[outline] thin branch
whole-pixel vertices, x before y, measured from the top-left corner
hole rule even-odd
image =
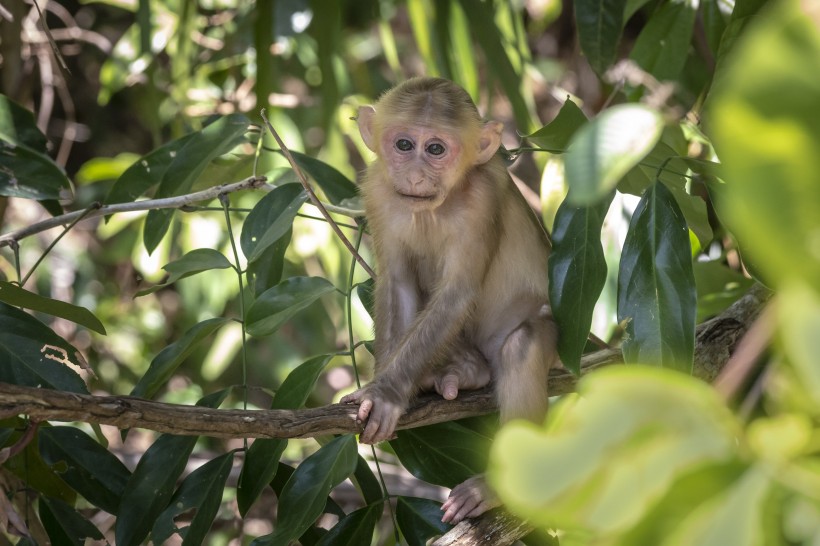
[[[10,245],[32,235],[60,226],[68,224],[85,215],[83,219],[88,219],[115,213],[151,210],[169,208],[178,208],[198,202],[214,199],[223,194],[249,189],[257,189],[266,183],[266,179],[262,177],[250,177],[239,182],[215,186],[199,192],[173,197],[107,205],[103,206],[96,210],[89,212],[85,209],[57,216],[0,236],[0,248]]]
[[[336,223],[331,217],[323,203],[318,198],[309,183],[306,176],[294,159],[291,153],[275,130],[267,117],[265,110],[262,108],[261,115],[268,130],[274,138],[308,194],[311,201],[319,210],[338,237],[362,267],[372,278],[376,279],[376,275],[373,270],[355,249],[352,244],[344,234]]]

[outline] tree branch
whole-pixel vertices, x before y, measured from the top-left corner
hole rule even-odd
[[[173,197],[107,205],[102,206],[89,212],[85,209],[63,214],[0,236],[0,248],[10,245],[32,235],[60,226],[68,224],[85,215],[83,219],[87,219],[116,213],[169,208],[178,208],[195,203],[216,198],[221,194],[225,194],[242,190],[259,188],[267,182],[265,177],[250,177],[237,183],[219,185],[194,193]]]

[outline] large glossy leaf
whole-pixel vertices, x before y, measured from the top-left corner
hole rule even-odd
[[[247,332],[252,335],[259,336],[269,335],[275,331],[285,322],[323,295],[335,290],[334,286],[324,278],[318,277],[293,277],[284,281],[264,292],[250,307],[247,312],[246,321]]]
[[[696,310],[696,295],[689,238],[685,220],[669,190],[661,183],[656,183],[645,193],[633,215],[623,248],[618,279],[618,322],[626,321],[626,336],[622,348],[626,362],[636,362],[674,368],[685,371],[691,371],[694,349],[694,333]]]
[[[244,516],[263,490],[272,481],[276,474],[280,457],[287,445],[287,440],[261,438],[254,441],[246,452],[237,492],[237,502],[240,513]],[[303,406],[312,391],[319,376],[330,359],[330,355],[321,355],[308,360],[292,371],[277,390],[272,403],[272,409],[297,409]]]
[[[53,499],[42,495],[39,499],[39,512],[42,523],[48,535],[52,545],[62,545],[85,546],[85,538],[104,541],[104,536],[95,526],[72,507],[59,499]]]
[[[40,453],[44,461],[61,474],[61,478],[90,502],[112,514],[117,514],[121,498],[131,474],[118,458],[86,434],[76,428],[64,426],[42,427],[38,432]]]
[[[47,139],[37,126],[32,112],[13,101],[4,95],[0,95],[0,139],[12,144],[25,146],[34,151],[47,153]]]
[[[246,271],[249,286],[255,298],[257,298],[263,293],[270,288],[281,282],[284,270],[284,266],[286,261],[285,256],[286,251],[291,241],[293,230],[289,230],[272,245],[260,255],[258,259],[252,263],[248,264]]]
[[[343,200],[357,196],[357,186],[352,182],[338,170],[322,161],[298,152],[290,151],[297,165],[315,180],[332,204],[340,204]]]
[[[44,154],[31,149],[26,146],[13,144],[4,140],[0,140],[0,196],[18,197],[39,200],[55,200],[71,195],[71,185],[65,173],[51,158]]]
[[[196,546],[203,543],[221,504],[223,491],[233,463],[234,453],[230,452],[211,460],[193,471],[182,483],[165,510],[156,518],[151,533],[151,539],[154,544],[164,544],[176,531],[184,537],[182,544]],[[183,529],[177,529],[173,518],[192,509],[196,510],[189,526]]]
[[[627,0],[577,0],[574,4],[576,21],[581,49],[593,69],[600,75],[609,67],[616,55],[623,25],[623,19]]]
[[[806,283],[820,291],[820,253],[818,245],[820,230],[820,156],[817,152],[820,142],[820,111],[813,106],[820,95],[820,81],[812,76],[820,71],[820,33],[814,20],[795,2],[775,2],[767,5],[739,40],[711,99],[710,110],[716,150],[724,167],[725,179],[725,197],[719,212],[747,254],[776,289],[792,283]]]
[[[198,437],[194,436],[174,436],[163,433],[142,456],[126,486],[120,505],[115,528],[115,537],[117,546],[137,546],[143,543],[158,516],[165,510],[174,491],[176,481],[184,470]],[[211,407],[217,407],[224,398],[224,392],[217,395],[210,395],[200,400],[197,405]]]
[[[533,133],[525,137],[539,147],[555,153],[565,152],[573,135],[587,122],[587,118],[577,105],[568,97],[557,115],[550,123]]]
[[[565,160],[565,174],[572,202],[579,205],[589,205],[601,200],[612,190],[622,177],[650,152],[660,137],[663,127],[663,121],[659,113],[643,105],[633,104],[624,104],[607,109],[595,119],[577,131],[570,144]]]
[[[699,0],[677,0],[663,3],[651,16],[641,31],[629,56],[642,67],[660,81],[677,79],[686,63]]]
[[[288,481],[279,498],[279,521],[273,533],[256,539],[252,542],[252,546],[287,546],[293,540],[297,538],[321,515],[330,491],[354,472],[357,461],[356,441],[353,435],[344,435],[333,440],[302,462]]]
[[[176,196],[189,192],[194,183],[210,162],[233,148],[243,137],[250,122],[243,114],[232,114],[212,123],[200,131],[192,135],[176,153],[172,161],[168,166],[161,179],[155,197],[159,198]],[[144,231],[144,244],[149,253],[153,252],[169,228],[174,209],[158,209],[149,211],[146,219]]]
[[[156,393],[168,380],[179,366],[203,340],[211,339],[215,331],[231,320],[223,317],[217,317],[200,322],[188,330],[181,338],[164,348],[152,361],[149,368],[132,390],[130,395],[145,398],[152,398]]]
[[[580,359],[590,331],[593,311],[606,281],[607,267],[601,240],[601,228],[614,194],[593,206],[577,207],[565,200],[557,211],[552,235],[553,247],[549,259],[550,301],[559,332],[558,351],[563,365],[576,373],[580,373]]]
[[[315,546],[335,546],[339,545],[352,546],[370,546],[373,540],[373,534],[384,508],[383,503],[378,502],[345,515]]]
[[[447,487],[452,487],[485,470],[487,457],[491,439],[457,422],[448,422],[439,424],[399,431],[396,439],[390,441],[391,446],[406,469],[418,478],[428,482]]]
[[[249,214],[243,226],[240,242],[243,251],[250,264],[266,255],[270,247],[278,241],[291,230],[293,221],[301,206],[307,199],[307,195],[300,184],[285,184],[273,190],[260,200]]]
[[[231,263],[223,254],[216,250],[208,248],[200,248],[189,252],[177,260],[168,263],[162,268],[170,274],[167,280],[163,283],[137,293],[136,296],[142,296],[153,293],[184,278],[203,272],[216,269],[226,269],[232,267]]]
[[[83,380],[69,365],[81,367],[86,366],[82,356],[74,347],[54,333],[51,329],[30,315],[16,308],[0,302],[0,360],[3,364],[0,368],[0,381],[24,386],[39,387],[82,393],[88,392]]]
[[[398,525],[409,546],[426,546],[430,538],[446,533],[452,526],[441,521],[442,514],[441,507],[441,502],[423,498],[399,496],[396,502],[396,517]]]
[[[733,457],[737,446],[738,424],[715,390],[705,383],[674,371],[642,367],[616,367],[590,374],[580,381],[578,395],[565,398],[550,410],[545,428],[521,421],[508,424],[500,432],[493,446],[488,478],[508,509],[536,524],[569,529],[583,528],[591,532],[589,540],[611,538],[632,528],[679,478],[707,464],[724,463]]]
[[[106,334],[105,328],[96,316],[85,308],[49,298],[30,292],[17,285],[4,281],[0,281],[0,300],[11,305],[17,306],[32,310],[41,312],[69,320],[104,335]]]

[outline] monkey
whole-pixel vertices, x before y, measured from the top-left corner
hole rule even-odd
[[[342,398],[342,403],[359,404],[356,419],[364,425],[359,441],[372,444],[393,438],[398,421],[415,395],[422,391],[435,391],[446,399],[456,399],[459,390],[479,389],[493,383],[502,423],[515,418],[543,422],[548,406],[547,380],[550,367],[557,363],[557,329],[549,306],[547,267],[549,244],[544,228],[513,183],[499,150],[503,125],[496,121],[483,121],[468,92],[451,81],[438,78],[413,78],[387,92],[372,106],[360,106],[357,117],[360,136],[377,158],[366,170],[360,185],[378,273],[375,285],[375,372],[371,383]],[[455,487],[444,504],[442,521],[454,524],[499,505],[479,475]]]

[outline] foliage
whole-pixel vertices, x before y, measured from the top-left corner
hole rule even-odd
[[[419,72],[447,77],[464,86],[489,116],[513,122],[526,142],[508,152],[541,174],[542,203],[554,246],[549,266],[552,308],[561,332],[559,351],[564,365],[578,373],[591,329],[621,346],[626,362],[646,365],[592,374],[553,408],[545,426],[510,423],[491,448],[495,416],[408,430],[364,460],[351,437],[219,442],[211,439],[31,422],[23,415],[0,421],[0,519],[26,543],[83,544],[86,538],[126,544],[161,543],[178,533],[184,544],[223,544],[236,537],[250,544],[420,544],[445,531],[437,500],[390,491],[370,463],[396,458],[416,477],[448,488],[489,466],[490,478],[509,509],[557,532],[560,544],[809,544],[820,540],[818,452],[820,373],[815,363],[820,316],[820,196],[816,180],[820,129],[817,108],[820,43],[817,12],[792,0],[704,0],[576,2],[574,13],[559,18],[559,3],[446,0],[239,3],[238,1],[49,4],[48,27],[29,28],[22,2],[7,25],[22,41],[4,47],[0,127],[0,382],[77,392],[102,391],[211,407],[296,409],[335,401],[370,364],[372,282],[316,214],[294,172],[258,122],[263,106],[317,192],[360,254],[370,260],[354,177],[368,156],[349,117],[393,83]],[[776,337],[769,353],[753,355],[743,374],[760,373],[736,410],[730,393],[684,375],[692,369],[695,323],[718,313],[741,295],[753,276],[778,292],[758,323]],[[211,203],[189,201],[191,192],[263,176],[264,190],[224,193]],[[61,222],[55,239],[29,231],[65,209],[80,213]],[[90,220],[100,203],[122,207],[102,220]],[[581,59],[558,39],[567,33],[581,45]],[[110,529],[98,527],[100,511],[114,515]],[[75,50],[67,35],[101,48]],[[37,74],[22,71],[24,59],[37,59]],[[79,119],[91,137],[84,141],[73,134]],[[154,199],[147,213],[132,213],[144,198]],[[341,494],[346,479],[355,485],[354,499]],[[61,93],[49,99],[52,79]]]

